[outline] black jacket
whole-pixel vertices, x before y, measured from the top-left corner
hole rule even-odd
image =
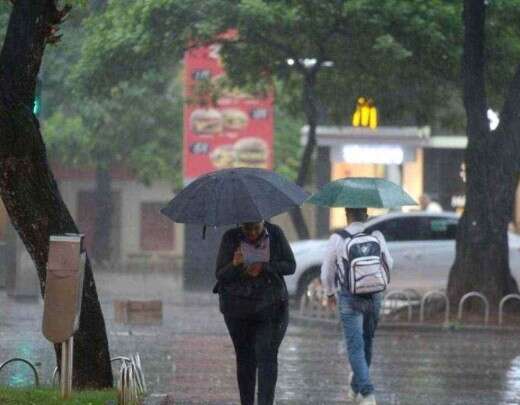
[[[286,286],[283,276],[294,274],[296,266],[294,256],[287,240],[281,228],[276,225],[266,222],[265,226],[269,235],[270,247],[270,258],[269,263],[264,264],[261,274],[257,278],[253,279],[245,273],[246,268],[242,265],[236,267],[232,264],[234,253],[239,246],[242,239],[242,231],[238,228],[234,228],[228,231],[223,235],[217,259],[216,272],[217,284],[213,292],[219,292],[220,288],[224,286],[240,288],[244,286],[253,284],[256,288],[253,290],[261,291],[268,286],[272,286],[277,300],[288,301],[288,295]]]

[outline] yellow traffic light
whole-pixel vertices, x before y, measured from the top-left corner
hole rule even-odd
[[[369,127],[373,129],[377,128],[378,124],[378,112],[376,108],[372,99],[367,99],[363,97],[359,97],[357,101],[356,109],[353,115],[352,120],[352,125],[355,127],[363,126],[361,127]]]

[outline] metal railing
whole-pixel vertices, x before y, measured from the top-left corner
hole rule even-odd
[[[503,308],[505,303],[510,300],[515,299],[520,301],[520,295],[518,294],[509,294],[502,298],[502,299],[499,304],[499,326],[502,326],[503,320]]]
[[[394,320],[389,320],[391,314],[398,314],[398,311],[405,309],[405,315],[404,323],[413,324],[414,307],[419,309],[419,324],[426,324],[425,313],[429,303],[435,297],[440,298],[444,307],[443,311],[444,315],[443,326],[449,325],[452,307],[448,296],[445,291],[437,290],[428,291],[422,296],[411,290],[390,290],[385,295],[382,302],[381,324],[395,324]],[[322,298],[318,297],[309,297],[303,296],[300,302],[299,315],[305,319],[317,319],[338,322],[339,318],[338,313],[333,313],[321,305]],[[472,291],[465,294],[458,303],[457,307],[457,321],[462,322],[466,302],[471,299],[477,299],[483,303],[483,323],[487,328],[490,324],[490,319],[491,307],[488,298],[480,292],[476,291]],[[507,302],[514,300],[520,302],[520,294],[509,294],[501,299],[498,310],[498,327],[504,328],[504,307]],[[396,305],[392,306],[393,301],[398,301]],[[514,327],[520,327],[520,323],[512,326]]]
[[[52,386],[57,386],[59,385],[60,375],[59,368],[56,366],[53,372],[51,383]],[[130,358],[122,356],[118,356],[111,359],[111,363],[118,361],[127,362],[131,362]]]
[[[450,308],[450,304],[449,299],[446,293],[442,291],[433,290],[435,291],[430,291],[428,292],[422,297],[420,307],[420,323],[424,323],[424,312],[425,304],[429,298],[433,297],[434,296],[441,296],[445,304],[445,324],[449,323]]]
[[[9,364],[13,363],[18,362],[24,363],[30,367],[33,373],[35,381],[35,386],[39,388],[39,378],[38,373],[34,365],[29,361],[25,359],[21,358],[12,358],[0,364],[0,372],[1,372],[3,368]]]
[[[489,316],[490,308],[488,299],[481,293],[476,291],[472,291],[464,295],[461,299],[459,303],[458,310],[458,320],[462,322],[463,307],[464,303],[470,298],[474,298],[472,297],[479,298],[484,304],[484,321],[486,325],[488,324],[489,320]]]
[[[129,358],[121,356],[115,357],[110,362],[121,361],[119,376],[117,383],[118,397],[118,405],[137,405],[141,403],[141,399],[147,393],[147,388],[139,354],[135,354]]]
[[[59,368],[56,366],[53,372],[53,374],[51,380],[51,386],[55,387],[59,386],[59,382],[60,378]]]
[[[147,388],[144,374],[142,369],[142,365],[140,357],[138,353],[130,357],[122,356],[117,356],[111,359],[111,364],[120,361],[119,375],[117,379],[118,401],[118,405],[136,405],[141,403],[141,399],[147,392]],[[57,386],[59,381],[59,370],[57,366],[53,371],[52,384],[53,386]]]
[[[413,312],[411,295],[409,290],[395,290],[387,293],[384,297],[382,303],[382,309],[386,309],[388,303],[393,296],[394,299],[401,297],[406,297],[406,302],[408,322],[412,321]],[[383,314],[382,319],[386,319],[388,314]]]

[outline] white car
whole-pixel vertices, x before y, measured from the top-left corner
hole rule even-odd
[[[394,266],[391,276],[390,289],[412,289],[420,293],[428,291],[446,288],[449,272],[455,258],[455,237],[459,216],[454,213],[445,212],[441,213],[420,212],[414,213],[403,213],[399,212],[375,217],[367,221],[365,230],[368,234],[378,229],[383,233],[387,241],[389,250],[394,260]],[[296,259],[296,270],[294,275],[285,278],[290,295],[298,299],[310,289],[318,287],[321,266],[327,247],[327,240],[304,240],[290,243]],[[510,232],[509,237],[510,265],[513,275],[520,282],[520,236]]]

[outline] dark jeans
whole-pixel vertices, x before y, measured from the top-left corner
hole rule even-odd
[[[278,361],[278,350],[286,331],[288,324],[288,306],[285,302],[274,310],[272,316],[268,316],[245,318],[239,318],[224,316],[225,322],[233,342],[236,354],[238,386],[242,405],[253,405],[254,401],[257,370],[258,370],[258,405],[272,405],[274,401],[275,388],[277,379]]]

